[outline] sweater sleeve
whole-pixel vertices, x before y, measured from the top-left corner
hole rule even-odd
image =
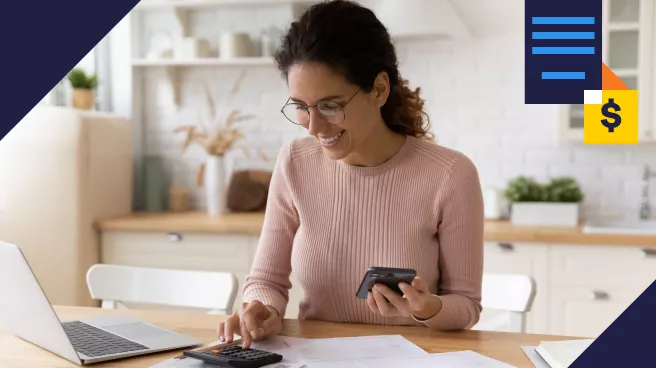
[[[435,316],[427,320],[421,320],[427,327],[443,330],[469,329],[478,322],[482,310],[481,301],[484,254],[483,236],[484,228],[483,198],[477,170],[471,160],[462,155],[452,168],[450,178],[443,188],[443,193],[440,197],[440,219],[437,230],[439,245],[439,267],[440,275],[437,295],[442,303],[442,308]]]
[[[281,317],[284,317],[288,301],[288,294],[291,287],[290,277],[291,271],[291,254],[294,237],[299,226],[299,217],[290,192],[289,179],[291,164],[291,145],[287,145],[280,151],[272,174],[262,230],[250,273],[244,281],[242,301],[247,302],[257,300],[276,309]]]

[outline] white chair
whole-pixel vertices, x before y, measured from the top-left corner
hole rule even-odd
[[[517,274],[489,273],[483,275],[482,294],[482,304],[484,311],[488,309],[505,312],[490,319],[481,321],[473,328],[477,330],[501,330],[512,332],[526,332],[526,313],[530,311],[536,294],[536,285],[533,277]]]
[[[232,273],[224,272],[195,271],[149,268],[104,264],[95,264],[87,271],[87,283],[92,299],[102,300],[102,308],[115,309],[121,307],[127,308],[124,303],[145,303],[167,306],[206,309],[211,314],[231,314],[237,291],[238,283],[236,276]]]

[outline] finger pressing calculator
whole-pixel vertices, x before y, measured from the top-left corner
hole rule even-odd
[[[279,362],[283,359],[282,355],[252,348],[244,349],[239,345],[230,345],[223,347],[217,348],[207,351],[184,351],[184,356],[198,359],[208,363],[214,364],[222,367],[243,368],[256,368]]]

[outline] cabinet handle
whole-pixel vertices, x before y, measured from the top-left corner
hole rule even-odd
[[[641,251],[641,257],[644,258],[656,257],[656,249],[652,248],[643,248]]]
[[[178,233],[167,233],[166,237],[168,238],[166,239],[172,242],[180,242],[182,239],[182,235]]]
[[[514,245],[510,243],[498,243],[498,246],[502,249],[500,250],[507,251],[513,251],[514,249]]]
[[[609,294],[606,292],[605,291],[593,290],[592,293],[592,299],[595,300],[605,300],[609,299]]]

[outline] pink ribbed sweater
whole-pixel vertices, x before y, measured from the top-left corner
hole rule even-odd
[[[408,137],[400,150],[388,161],[376,167],[360,167],[333,160],[325,155],[316,139],[309,137],[292,141],[281,150],[273,173],[263,227],[252,269],[244,284],[243,301],[258,300],[275,308],[283,315],[287,307],[292,269],[304,293],[298,318],[342,322],[393,325],[425,325],[432,328],[446,330],[470,328],[477,322],[482,308],[480,304],[483,263],[483,201],[477,170],[471,161],[461,153],[414,137]],[[422,322],[410,317],[385,317],[372,313],[365,300],[356,299],[355,293],[366,270],[371,266],[412,268],[429,283],[430,291],[442,299],[442,310],[434,317]]]

